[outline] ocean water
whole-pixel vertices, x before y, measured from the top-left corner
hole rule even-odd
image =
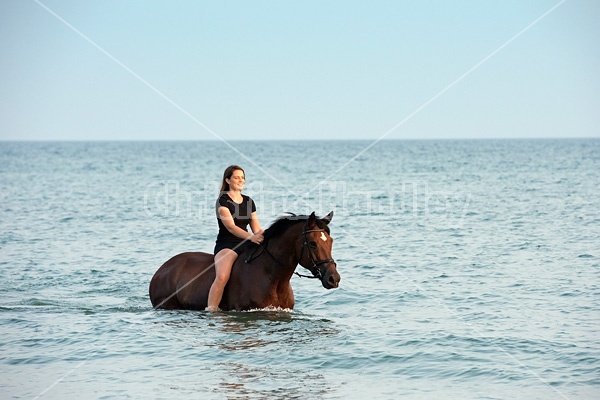
[[[382,141],[367,149],[371,142],[291,142],[0,143],[0,398],[58,399],[104,398],[301,399],[598,399],[600,393],[600,140]],[[283,212],[335,214],[330,227],[335,240],[333,254],[342,278],[340,288],[327,291],[317,281],[293,277],[296,309],[217,313],[153,310],[147,294],[149,281],[158,267],[172,255],[185,251],[212,251],[217,229],[213,207],[223,169],[234,162],[246,167],[247,193],[255,199],[264,228]]]

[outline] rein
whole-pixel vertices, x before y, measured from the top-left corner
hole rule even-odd
[[[267,248],[267,244],[266,242],[263,244],[259,244],[245,261],[246,263],[250,263],[259,257],[263,253],[261,252],[257,255],[255,255],[256,251],[260,248],[270,256],[278,265],[282,266],[283,264],[277,260]]]
[[[304,253],[304,249],[306,246],[312,266],[309,269],[313,276],[303,275],[297,272],[293,272],[300,277],[315,279],[322,279],[322,274],[319,268],[319,266],[330,263],[334,263],[336,262],[332,259],[315,260],[314,256],[309,245],[307,237],[307,233],[314,232],[324,232],[326,229],[316,229],[306,230],[306,225],[305,223],[302,234],[304,241],[299,259],[301,260]],[[261,255],[265,251],[278,265],[283,266],[283,264],[275,258],[271,252],[267,249],[268,243],[266,242],[263,244],[258,245],[245,261],[246,263],[250,263]],[[256,255],[255,254],[260,247],[263,251],[262,251]]]

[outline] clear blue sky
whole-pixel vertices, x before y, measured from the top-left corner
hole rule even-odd
[[[554,137],[599,137],[600,129],[600,0],[568,0],[448,89],[450,85],[557,4],[560,0],[318,1],[227,1],[39,0],[111,56],[105,54],[33,0],[1,0],[0,5],[0,140],[180,140],[301,139],[388,139]]]

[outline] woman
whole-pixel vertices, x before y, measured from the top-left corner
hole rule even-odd
[[[248,240],[259,245],[264,240],[263,231],[258,220],[254,201],[248,196],[241,194],[245,184],[245,171],[237,165],[232,165],[225,170],[222,181],[220,196],[217,201],[217,218],[219,230],[214,251],[216,276],[209,292],[207,311],[217,311],[234,262],[242,251],[243,243]],[[249,223],[253,234],[249,233],[247,229]]]

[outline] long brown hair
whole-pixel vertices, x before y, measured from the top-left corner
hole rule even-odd
[[[241,170],[244,174],[244,178],[245,176],[245,172],[243,168],[237,165],[231,165],[225,169],[223,176],[221,188],[220,192],[221,194],[229,191],[229,185],[226,181],[226,179],[231,179],[231,177],[234,171],[239,170]]]

